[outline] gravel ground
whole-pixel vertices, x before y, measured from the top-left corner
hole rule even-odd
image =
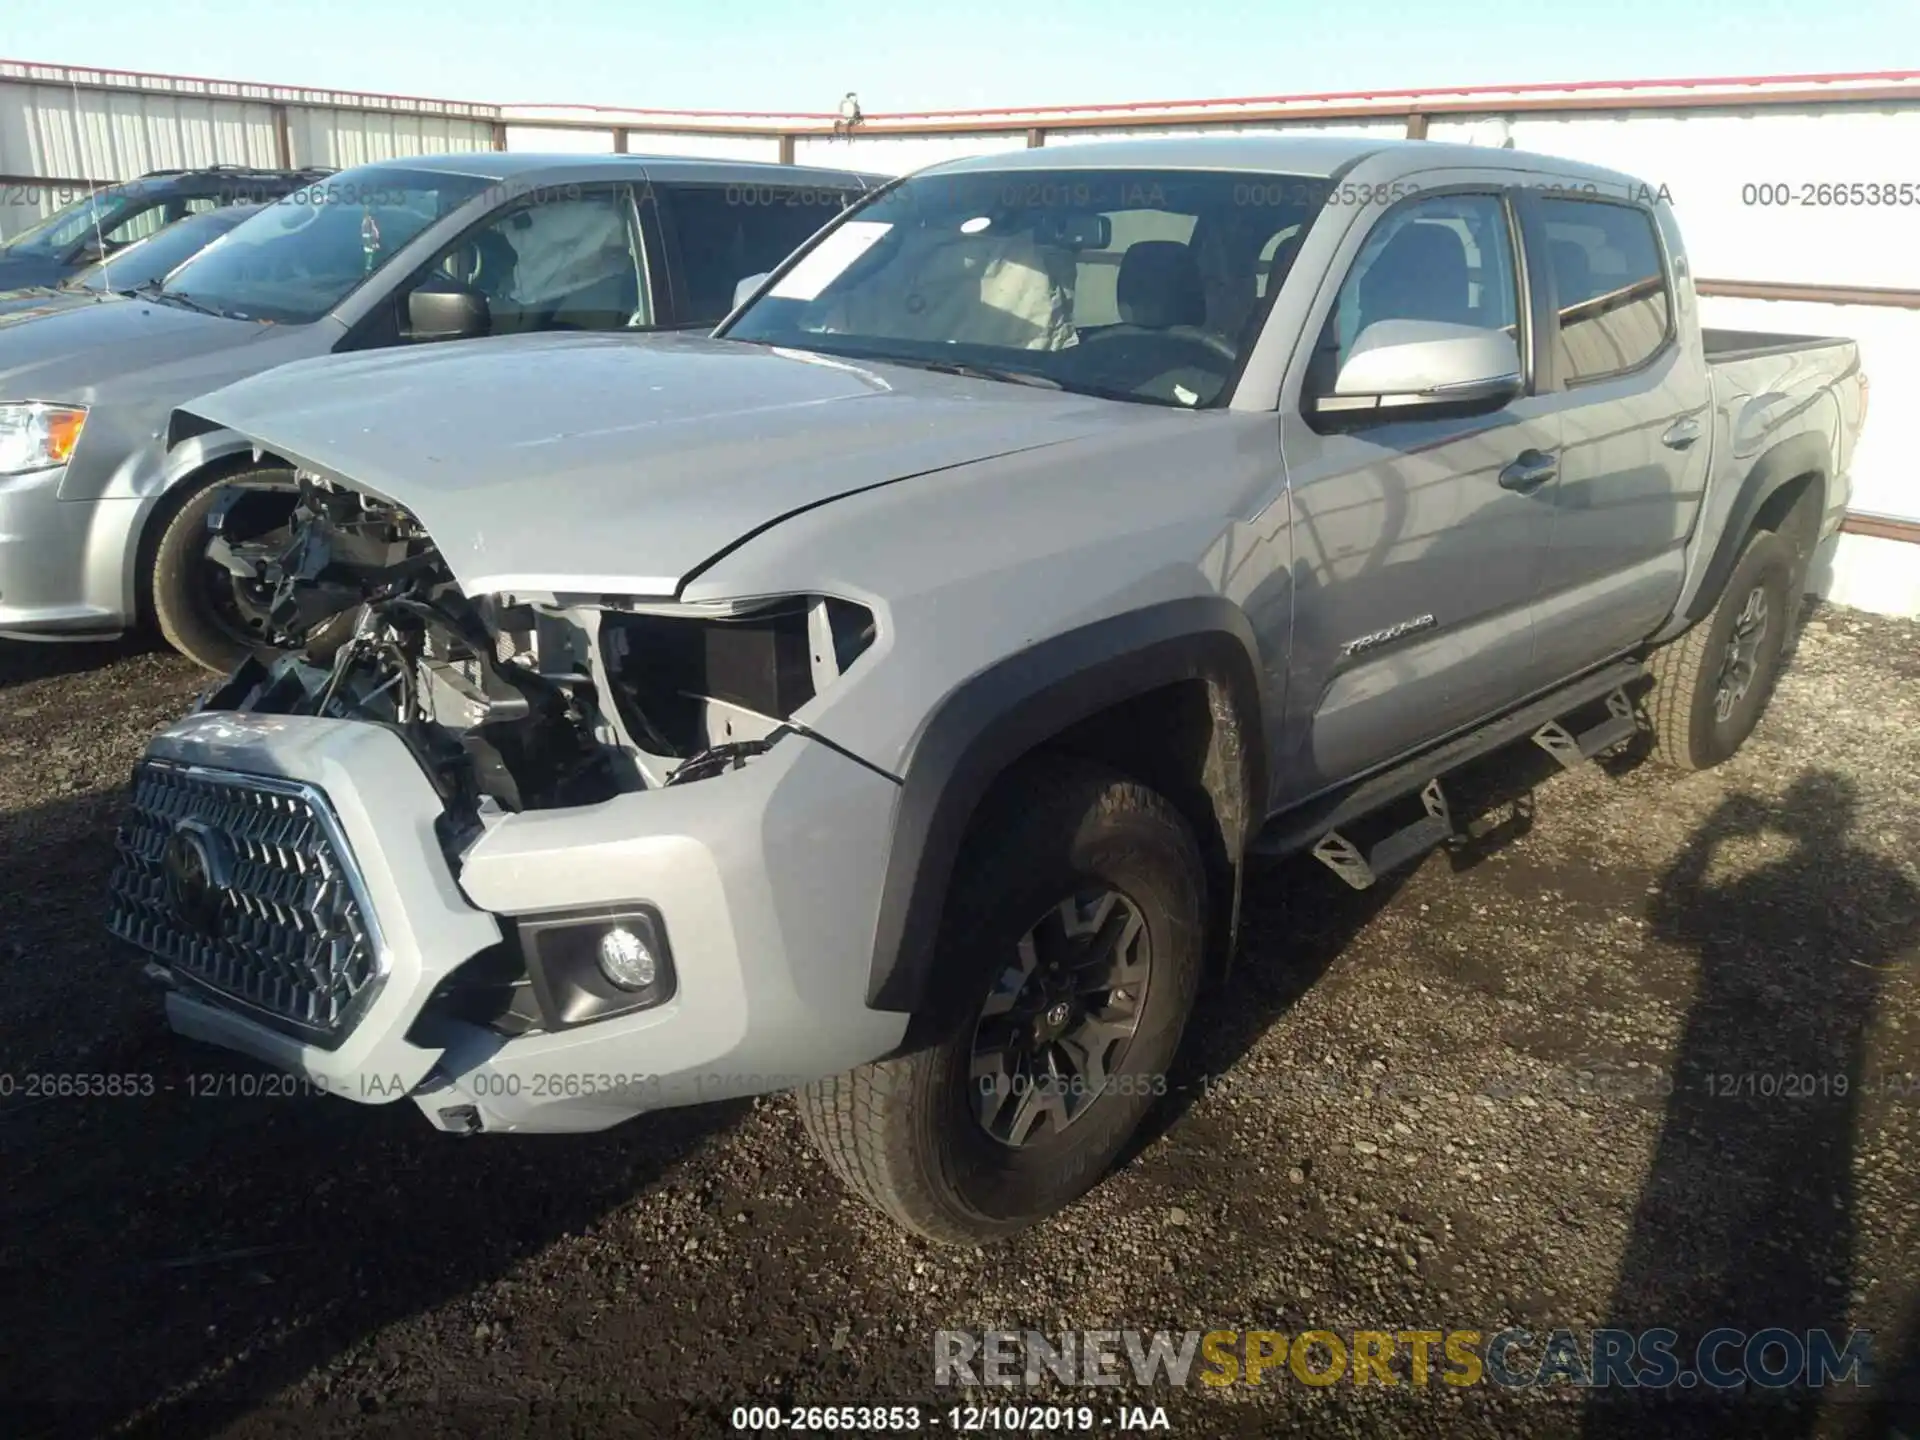
[[[98,928],[122,784],[147,735],[177,714],[199,682],[184,661],[141,649],[0,649],[0,1074],[0,1429],[9,1434],[724,1434],[736,1403],[958,1400],[930,1384],[934,1328],[1370,1329],[1630,1326],[1872,1329],[1882,1371],[1920,1376],[1920,1097],[1900,1082],[1920,1061],[1920,625],[1818,611],[1761,731],[1733,764],[1681,779],[1630,759],[1544,780],[1514,769],[1480,796],[1496,833],[1364,894],[1299,861],[1255,874],[1240,967],[1196,1016],[1174,1095],[1131,1163],[1058,1221],[999,1248],[944,1252],[901,1236],[837,1189],[783,1098],[650,1116],[602,1137],[456,1140],[431,1131],[411,1107],[214,1094],[253,1069],[167,1034],[155,999]],[[1101,1395],[1167,1407],[1174,1434],[1888,1435],[1895,1418],[1882,1398],[1662,1399],[1654,1410],[1572,1389],[1305,1387],[1289,1379],[1254,1389]],[[30,1098],[26,1076],[87,1073],[152,1076],[150,1096]],[[1747,1092],[1741,1079],[1789,1074],[1823,1077],[1805,1099]]]

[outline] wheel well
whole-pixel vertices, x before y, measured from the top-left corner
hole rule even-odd
[[[1233,931],[1237,920],[1240,864],[1250,830],[1249,819],[1254,804],[1249,747],[1255,744],[1227,686],[1216,680],[1198,678],[1166,685],[1115,704],[1067,727],[1038,745],[1035,750],[1098,761],[1158,791],[1182,814],[1192,829],[1206,867],[1209,896],[1209,959],[1213,968],[1223,971],[1233,950]]]
[[[212,460],[204,466],[177,478],[164,492],[143,523],[136,550],[134,595],[136,624],[150,628],[154,623],[153,592],[153,571],[160,541],[172,519],[191,497],[208,486],[237,473],[268,467],[247,451]]]
[[[1764,501],[1755,517],[1754,528],[1779,534],[1793,545],[1796,556],[1803,567],[1810,558],[1818,538],[1819,524],[1824,508],[1825,479],[1816,472],[1807,472],[1786,481]]]

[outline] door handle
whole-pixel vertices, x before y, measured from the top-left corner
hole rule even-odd
[[[1502,487],[1522,493],[1531,492],[1555,478],[1557,474],[1557,457],[1535,449],[1527,449],[1499,472],[1499,482]]]
[[[1688,417],[1675,422],[1662,436],[1662,443],[1671,448],[1678,450],[1684,450],[1693,444],[1701,437],[1702,427],[1698,418]]]

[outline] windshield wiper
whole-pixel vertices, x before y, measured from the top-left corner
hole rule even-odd
[[[184,292],[163,290],[163,281],[149,280],[124,293],[165,303],[175,303],[198,312],[222,318],[229,318],[224,311],[192,297]]]
[[[973,363],[891,355],[874,355],[859,357],[900,364],[935,372],[971,378],[1021,384],[1058,391],[1066,388],[1061,382],[1049,376],[1033,371]]]

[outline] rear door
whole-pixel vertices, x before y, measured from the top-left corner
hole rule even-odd
[[[1553,402],[1526,389],[1506,405],[1472,410],[1315,414],[1360,330],[1382,319],[1418,319],[1501,329],[1513,335],[1528,374],[1534,345],[1509,174],[1461,172],[1354,225],[1329,273],[1338,290],[1315,311],[1318,339],[1298,381],[1297,403],[1282,403],[1282,439],[1293,510],[1295,615],[1287,732],[1273,766],[1280,805],[1367,770],[1490,714],[1526,694],[1533,660],[1532,603],[1542,580],[1551,507],[1501,481],[1518,461],[1546,469],[1560,444]]]
[[[1559,477],[1549,491],[1552,515],[1549,557],[1535,614],[1542,666],[1548,680],[1575,674],[1648,638],[1670,614],[1684,581],[1686,536],[1704,487],[1710,446],[1709,380],[1694,318],[1679,311],[1691,287],[1676,284],[1654,214],[1647,206],[1584,192],[1533,190],[1522,199],[1532,280],[1546,298],[1545,385],[1560,396],[1563,444]]]
[[[773,270],[784,258],[839,214],[860,193],[855,185],[839,186],[821,178],[756,180],[730,183],[651,181],[649,188],[661,231],[669,284],[662,299],[663,327],[711,329],[733,308],[734,289],[742,279]]]

